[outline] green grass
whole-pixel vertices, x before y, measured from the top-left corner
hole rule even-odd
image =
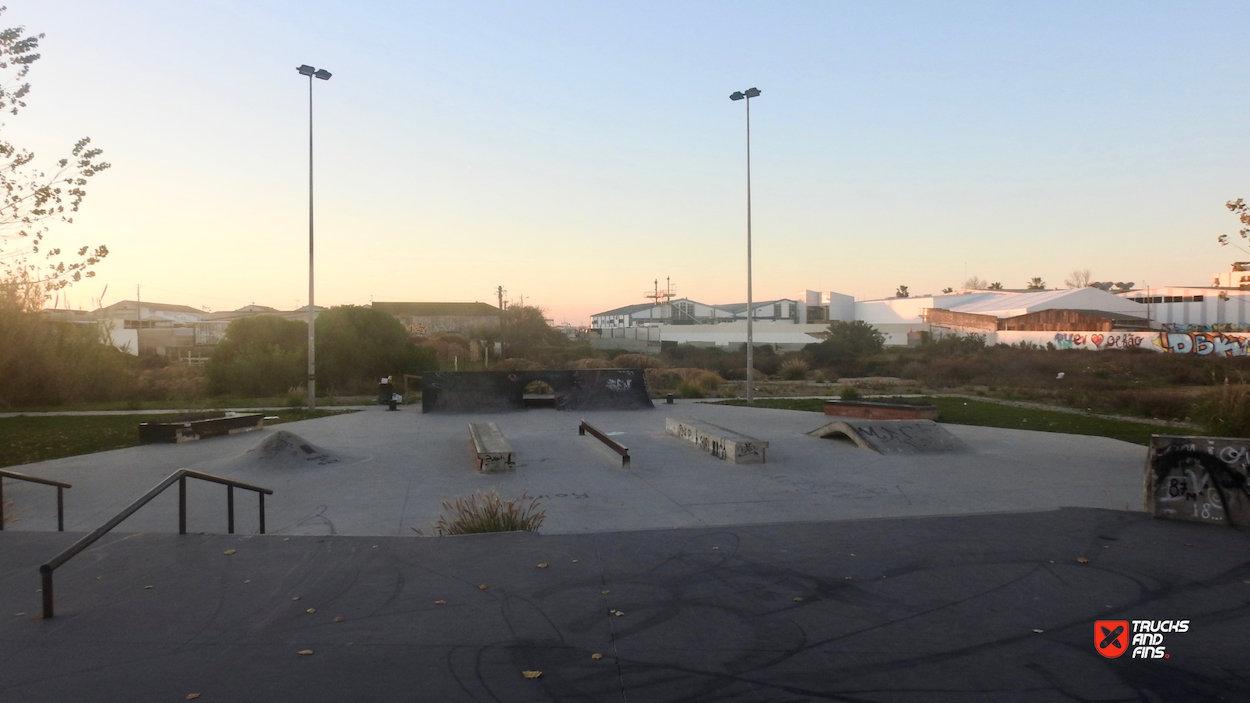
[[[898,399],[898,403],[923,401],[939,407],[939,421],[945,423],[1099,436],[1111,438],[1142,445],[1148,444],[1151,434],[1194,434],[1196,431],[1165,425],[1099,417],[1083,414],[1016,407],[990,402],[938,396],[915,399]],[[767,398],[755,400],[755,406],[759,407],[817,412],[823,413],[824,398]],[[744,400],[736,399],[721,402],[731,405],[746,405]],[[874,402],[890,400],[871,398]]]
[[[21,416],[0,419],[0,467],[5,467],[134,446],[138,445],[138,423],[172,419],[175,415],[89,415],[85,416]],[[344,411],[320,410],[310,413],[305,409],[273,411],[267,414],[278,416],[279,420],[266,420],[266,426],[338,414]]]

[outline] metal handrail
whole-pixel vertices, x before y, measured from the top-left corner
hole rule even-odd
[[[29,482],[55,486],[57,490],[58,531],[64,531],[64,525],[63,514],[64,510],[63,499],[63,489],[72,488],[71,484],[53,480],[36,477],[10,471],[0,470],[0,511],[2,511],[4,497],[3,492],[3,478],[10,478]],[[0,515],[0,531],[4,530],[2,513]]]
[[[54,618],[52,572],[85,549],[176,482],[179,482],[179,534],[186,534],[186,478],[194,478],[227,486],[228,522],[229,533],[234,534],[234,510],[233,489],[236,487],[257,492],[259,500],[259,534],[265,534],[265,517],[264,498],[266,494],[272,495],[272,490],[188,469],[179,469],[132,503],[103,525],[74,543],[39,568],[42,580],[43,618]]]
[[[630,457],[628,453],[628,447],[618,442],[585,421],[581,419],[578,429],[580,435],[585,435],[587,431],[621,456],[623,468],[630,464]]]

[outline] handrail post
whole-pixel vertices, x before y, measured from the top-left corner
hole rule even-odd
[[[57,485],[57,499],[58,521],[58,531],[64,531],[64,522],[63,487]]]
[[[179,534],[186,534],[186,475],[179,476]]]
[[[264,493],[258,493],[259,499],[259,534],[265,534],[265,508]]]
[[[4,506],[3,483],[3,477],[0,477],[0,531],[3,531],[4,527]]]
[[[54,617],[53,598],[53,588],[52,569],[47,565],[40,566],[41,578],[41,587],[43,618],[48,619]]]
[[[228,534],[234,534],[235,530],[234,517],[234,504],[233,485],[227,485],[228,524]]]

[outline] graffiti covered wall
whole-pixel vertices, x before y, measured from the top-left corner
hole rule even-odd
[[[1194,332],[1018,332],[999,331],[996,336],[997,343],[1013,345],[1024,343],[1059,349],[1080,349],[1093,350],[1116,349],[1145,349],[1162,353],[1188,354],[1223,357],[1246,356],[1250,345],[1250,333]]]

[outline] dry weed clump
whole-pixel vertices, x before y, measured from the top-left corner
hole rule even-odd
[[[1229,437],[1250,437],[1250,384],[1242,383],[1226,383],[1202,395],[1196,404],[1196,415],[1204,431],[1210,435]]]
[[[806,380],[810,366],[803,360],[794,359],[783,363],[780,369],[780,375],[783,380],[795,381]]]
[[[526,491],[513,500],[505,500],[492,489],[486,492],[478,492],[441,503],[450,515],[442,516],[434,523],[433,528],[437,536],[516,531],[537,531],[545,519],[546,511],[540,509],[538,499],[529,499]]]
[[[646,369],[656,369],[665,367],[663,362],[656,357],[650,356],[643,354],[630,353],[617,356],[612,361],[617,368]]]

